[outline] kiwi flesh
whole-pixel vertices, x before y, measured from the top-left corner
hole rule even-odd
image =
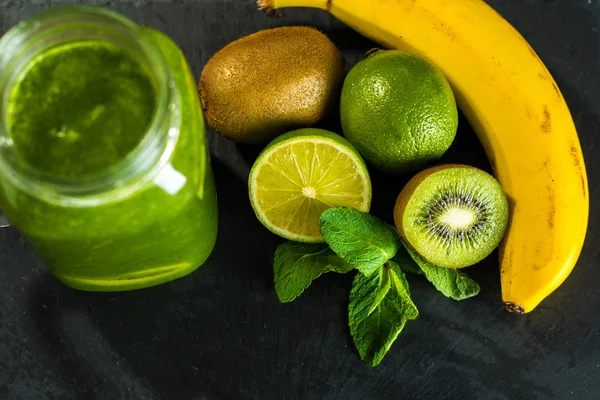
[[[339,49],[322,33],[314,28],[299,26],[290,26],[259,31],[230,43],[212,56],[202,71],[199,88],[202,105],[208,124],[223,136],[236,142],[251,143],[264,143],[290,130],[314,125],[335,109],[338,102],[344,75],[344,63]]]
[[[395,224],[404,241],[424,259],[437,266],[449,268],[463,268],[477,263],[486,257],[498,246],[504,235],[508,223],[509,211],[507,198],[500,185],[493,177],[484,171],[465,165],[447,164],[426,169],[413,177],[398,196],[394,212]]]

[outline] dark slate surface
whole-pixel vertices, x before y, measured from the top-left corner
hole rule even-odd
[[[0,229],[0,399],[500,399],[600,399],[600,291],[597,279],[600,256],[600,223],[598,214],[600,159],[595,153],[600,127],[600,7],[599,0],[489,0],[492,5],[524,34],[554,74],[569,104],[579,131],[590,179],[591,215],[587,241],[578,265],[564,285],[529,316],[511,315],[501,307],[498,266],[494,256],[469,271],[482,285],[482,293],[474,299],[458,303],[442,297],[420,278],[410,279],[414,299],[421,311],[421,319],[409,324],[383,363],[376,370],[364,366],[355,352],[345,323],[351,276],[324,276],[293,304],[279,305],[272,284],[271,256],[280,240],[266,231],[255,218],[247,200],[245,176],[259,148],[237,147],[211,134],[211,145],[220,205],[220,232],[217,246],[209,261],[192,275],[169,284],[137,292],[113,294],[76,293],[55,281],[14,228]],[[255,10],[254,1],[179,0],[94,1],[169,34],[183,49],[197,78],[206,60],[228,42],[262,28],[288,24],[309,24],[323,29],[342,50],[350,67],[373,45],[324,12],[292,9],[283,20],[269,20]],[[0,0],[0,34],[19,21],[52,5],[72,2],[39,0]],[[445,159],[488,168],[485,155],[464,118],[456,142]],[[405,179],[389,179],[374,173],[374,213],[389,220],[394,199]],[[335,120],[323,125],[338,130]]]

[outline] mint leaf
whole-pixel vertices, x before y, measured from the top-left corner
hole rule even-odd
[[[333,272],[343,274],[349,272],[354,269],[354,266],[350,264],[344,260],[330,249],[329,248],[326,256],[328,265],[328,270],[325,272]]]
[[[407,251],[413,260],[417,263],[427,279],[432,283],[437,290],[447,297],[457,300],[463,300],[474,296],[478,294],[480,290],[479,285],[464,273],[456,269],[447,268],[436,266],[426,261],[415,252],[405,245]]]
[[[322,274],[331,271],[341,273],[345,273],[354,268],[347,263],[324,244],[309,244],[290,242],[286,242],[278,247],[275,253],[274,262],[274,274],[275,288],[280,301],[283,302],[291,302],[301,294],[309,287],[313,280],[318,278]]]
[[[348,207],[333,207],[323,212],[320,221],[320,228],[325,240],[333,251],[365,275],[370,275],[379,269],[385,262],[394,257],[401,243],[395,228],[370,215]]]
[[[397,263],[401,269],[405,272],[422,275],[423,273],[418,265],[409,254],[404,246],[400,246],[396,255],[392,260]]]
[[[356,274],[350,295],[349,310],[349,325],[352,338],[362,360],[372,367],[377,366],[381,361],[399,335],[407,321],[417,319],[419,314],[417,309],[410,297],[410,293],[405,276],[396,263],[390,261],[376,270],[369,276],[361,274]]]

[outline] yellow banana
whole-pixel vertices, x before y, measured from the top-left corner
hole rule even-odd
[[[481,0],[259,0],[259,7],[267,12],[286,7],[312,7],[326,10],[356,31],[388,48],[397,48],[410,51],[428,58],[446,75],[454,90],[459,107],[471,123],[484,147],[495,174],[509,198],[511,215],[508,229],[499,251],[503,300],[510,311],[525,313],[532,310],[567,278],[577,261],[583,244],[587,227],[589,201],[587,179],[583,157],[574,123],[561,92],[546,67],[522,36],[496,12]]]

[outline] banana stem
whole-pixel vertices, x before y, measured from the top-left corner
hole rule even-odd
[[[260,10],[264,11],[268,14],[274,10],[281,8],[294,7],[304,7],[317,8],[325,10],[329,10],[332,0],[258,0],[257,2]]]

